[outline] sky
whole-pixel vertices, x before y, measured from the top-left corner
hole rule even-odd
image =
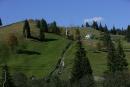
[[[9,24],[26,19],[39,19],[43,18],[49,23],[53,21],[56,21],[59,26],[71,26],[84,24],[86,21],[89,22],[93,21],[94,20],[100,22],[104,23],[102,24],[107,24],[110,29],[112,26],[116,26],[118,28],[123,28],[121,27],[127,28],[127,27],[130,23],[130,0],[0,0],[0,17],[5,25],[8,24]]]

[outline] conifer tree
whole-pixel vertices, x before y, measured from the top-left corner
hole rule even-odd
[[[112,30],[111,28],[111,33],[115,35],[116,35],[117,32],[115,26],[113,26]]]
[[[113,43],[112,44],[112,40],[109,44],[108,50],[108,54],[107,59],[108,57],[107,61],[108,59],[108,67],[110,68],[108,68],[110,72],[114,72],[128,70],[128,64],[126,59],[125,58],[125,54],[120,41],[118,42],[118,46],[116,50],[115,47]]]
[[[48,32],[48,26],[46,20],[42,19],[41,21],[41,25],[40,25],[44,31],[44,32]]]
[[[130,41],[130,25],[128,25],[126,33],[126,38],[129,43]]]
[[[107,46],[108,53],[107,57],[107,61],[108,71],[113,72],[117,71],[116,70],[116,67],[118,66],[115,66],[117,61],[115,60],[117,60],[117,56],[115,47],[111,39],[111,37],[107,38],[109,39]]]
[[[92,70],[88,59],[86,55],[86,51],[85,50],[82,46],[82,45],[81,41],[77,41],[77,50],[75,55],[74,64],[72,72],[72,78],[78,80],[87,74],[92,74]]]
[[[40,23],[40,36],[39,36],[41,41],[44,41],[45,39],[45,32],[44,32],[46,28],[44,20],[42,19]]]
[[[103,32],[103,27],[101,23],[100,22],[99,29],[99,30]]]
[[[2,21],[0,17],[0,26],[2,26]]]
[[[93,28],[98,30],[99,29],[98,25],[99,24],[95,21],[94,20],[92,26]]]
[[[121,71],[128,70],[128,65],[127,60],[126,60],[124,51],[120,40],[118,41],[117,52],[117,63],[118,63],[117,67],[117,71]]]
[[[103,32],[108,32],[108,28],[106,24],[105,25],[103,28]]]
[[[2,67],[2,86],[5,87],[15,87],[15,86],[12,79],[8,69],[8,66],[6,65]]]
[[[83,28],[84,26],[82,23],[81,27]]]
[[[80,39],[79,37],[79,40],[78,40],[76,45],[77,47],[74,60],[74,64],[72,70],[71,74],[72,73],[71,79],[72,83],[75,83],[79,85],[78,87],[83,87],[80,85],[84,85],[84,87],[94,87],[95,85],[94,79],[93,78],[93,74],[89,60],[87,56],[86,57],[86,52],[82,45],[82,43]]]
[[[90,27],[89,23],[87,21],[85,25],[87,26],[85,27]]]
[[[28,20],[25,20],[23,29],[23,33],[24,37],[30,38],[31,36],[30,30],[30,26]]]
[[[108,51],[107,62],[108,69],[104,74],[104,80],[103,84],[104,82],[103,86],[106,87],[129,87],[130,85],[130,76],[128,72],[128,64],[125,58],[125,55],[120,41],[118,42],[118,46],[116,50],[115,47],[113,43],[112,44],[112,40],[110,44],[109,42],[109,47]]]

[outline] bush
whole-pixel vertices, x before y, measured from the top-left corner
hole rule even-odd
[[[96,45],[96,47],[98,51],[102,50],[102,43],[101,42],[97,42]]]
[[[12,33],[8,34],[8,36],[6,38],[6,44],[9,48],[10,49],[12,50],[10,51],[16,51],[16,49],[18,45],[18,40],[16,36],[13,34]]]

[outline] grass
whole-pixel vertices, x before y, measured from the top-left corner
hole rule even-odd
[[[12,54],[8,57],[6,62],[9,66],[11,71],[13,72],[18,71],[26,73],[28,76],[35,75],[35,76],[42,77],[46,76],[54,69],[57,62],[60,56],[62,51],[65,47],[69,40],[66,39],[58,35],[47,33],[45,35],[47,40],[45,42],[35,41],[30,39],[28,40],[22,40],[21,42],[22,33],[22,29],[23,23],[19,22],[21,23],[11,25],[0,30],[0,38],[4,37],[8,34],[6,33],[13,33],[17,36],[20,43],[23,43],[23,41],[25,42],[24,45],[27,45],[26,48],[27,51],[31,53],[31,55],[29,54]],[[35,26],[34,22],[30,22],[31,28],[34,36],[36,31],[37,33],[38,31],[38,30]],[[4,63],[5,62],[1,61],[1,66],[3,62]],[[35,27],[37,30],[34,31]],[[3,41],[5,40],[0,41],[3,42]]]
[[[44,77],[46,76],[54,69],[57,62],[60,57],[61,53],[69,41],[65,38],[51,33],[46,33],[46,35],[47,41],[43,42],[40,42],[35,40],[29,39],[27,40],[22,38],[22,32],[23,22],[20,22],[16,23],[6,27],[3,27],[0,31],[0,40],[3,44],[4,42],[4,40],[9,33],[14,33],[18,38],[20,44],[22,44],[26,45],[26,49],[27,53],[19,54],[12,54],[7,57],[5,55],[3,59],[5,59],[7,64],[9,65],[11,72],[20,71],[18,72],[23,72],[29,76],[36,75],[34,76],[40,77]],[[102,76],[104,71],[106,70],[106,59],[107,53],[105,52],[95,52],[96,48],[96,44],[98,41],[98,39],[90,40],[85,40],[84,36],[85,38],[86,33],[92,33],[97,38],[101,37],[100,36],[100,32],[96,30],[92,29],[83,29],[79,30],[81,31],[82,38],[84,38],[83,42],[84,46],[87,51],[87,55],[90,61],[91,67],[92,65],[93,72],[95,76]],[[75,51],[76,51],[75,43],[74,40],[72,44],[65,54],[65,67],[63,72],[61,75],[62,78],[66,79],[70,78],[71,74],[71,70],[72,68]],[[121,37],[123,45],[125,49],[130,49],[130,44],[125,41],[123,36],[118,35],[114,35],[113,37],[112,35],[113,40],[117,41],[119,37],[120,39]],[[29,21],[29,22],[31,26],[31,34],[34,36],[38,36],[39,29],[36,28],[36,25],[34,21]],[[130,63],[130,52],[127,51],[126,53],[126,57],[129,63]],[[69,30],[74,34],[74,29]],[[5,62],[4,61],[0,61],[1,64]],[[2,52],[5,53],[7,52]],[[130,69],[130,64],[129,67]]]
[[[65,39],[60,37],[60,36],[50,34],[46,34],[46,36],[47,36],[52,39],[52,38],[56,40],[52,41],[42,42],[37,42],[29,41],[27,42],[28,46],[26,49],[28,51],[30,51],[34,53],[30,55],[31,54],[15,54],[10,56],[10,58],[8,58],[7,64],[9,65],[12,71],[20,71],[24,72],[28,75],[30,76],[32,75],[41,76],[45,76],[49,74],[49,72],[51,72],[55,66],[55,65],[57,62],[59,58],[62,51],[68,42],[69,41]],[[35,53],[39,53],[40,55],[35,54]]]

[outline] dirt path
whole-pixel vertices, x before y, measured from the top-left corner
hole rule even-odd
[[[62,72],[64,68],[65,64],[64,60],[65,58],[64,57],[66,52],[70,47],[72,43],[73,42],[69,42],[66,46],[64,50],[63,50],[59,59],[57,63],[55,68],[54,69],[49,75],[51,77],[53,75],[60,75]]]

